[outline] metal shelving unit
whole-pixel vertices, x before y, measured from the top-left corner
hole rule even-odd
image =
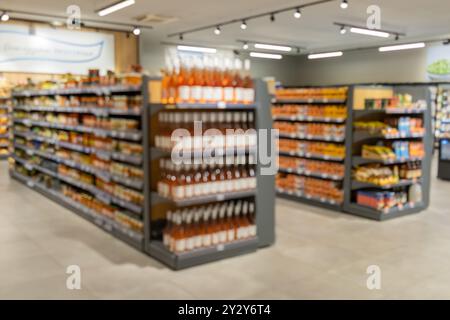
[[[94,154],[101,159],[119,161],[132,166],[136,166],[142,169],[145,177],[149,175],[142,155],[136,156],[92,148],[88,146],[66,142],[32,133],[30,129],[34,127],[40,127],[91,134],[101,137],[109,137],[141,144],[145,151],[147,137],[141,133],[147,128],[147,115],[149,94],[148,89],[149,78],[144,76],[140,86],[126,86],[122,85],[101,87],[97,86],[80,88],[45,90],[27,90],[13,92],[13,99],[43,96],[66,95],[107,95],[122,94],[141,95],[143,104],[139,110],[116,110],[94,107],[77,107],[71,108],[55,106],[19,106],[13,111],[30,112],[41,112],[90,114],[103,117],[120,116],[136,118],[140,120],[141,126],[141,131],[112,131],[82,126],[71,126],[43,121],[13,118],[13,124],[21,124],[29,128],[27,132],[13,130],[13,144],[14,150],[21,150],[28,156],[43,159],[75,169],[106,181],[112,181],[131,190],[145,193],[144,182],[113,174],[108,171],[99,169],[73,160],[60,157],[51,152],[24,145],[17,142],[18,137],[28,142],[37,143],[45,143],[52,146],[82,153],[87,155]],[[11,177],[25,184],[29,187],[100,227],[100,228],[141,251],[145,250],[145,231],[141,233],[136,231],[108,216],[99,213],[63,195],[59,190],[50,188],[33,178],[11,169],[10,173]],[[14,154],[12,157],[16,163],[20,164],[29,172],[39,172],[51,178],[84,191],[103,203],[116,206],[122,214],[141,221],[145,227],[148,223],[148,211],[145,211],[148,196],[143,198],[145,203],[141,206],[100,189],[93,184],[87,184],[71,177],[62,175],[54,171],[21,158]]]
[[[167,155],[167,151],[156,149],[150,142],[154,129],[152,125],[152,117],[161,110],[169,109],[184,110],[253,110],[258,128],[272,129],[272,123],[269,106],[270,97],[267,92],[266,84],[261,80],[256,80],[256,103],[251,105],[243,104],[189,104],[167,105],[156,103],[150,103],[149,81],[160,81],[143,76],[142,86],[138,87],[119,86],[46,90],[27,90],[14,93],[14,98],[54,95],[108,95],[117,93],[142,95],[144,103],[140,112],[127,112],[111,110],[100,110],[96,107],[67,108],[40,106],[20,106],[15,110],[25,112],[35,112],[88,113],[99,116],[124,116],[141,117],[141,131],[135,132],[111,131],[80,126],[70,126],[47,122],[24,119],[14,119],[14,123],[23,125],[28,128],[39,127],[93,134],[102,137],[139,141],[143,147],[143,154],[137,156],[97,149],[92,147],[63,141],[33,133],[14,130],[14,148],[31,157],[37,157],[78,170],[107,181],[113,181],[131,189],[142,190],[144,197],[144,205],[140,206],[110,194],[92,185],[61,174],[13,154],[14,161],[24,167],[27,172],[38,172],[56,180],[83,190],[102,202],[126,209],[123,213],[135,218],[141,217],[144,229],[142,234],[124,226],[112,218],[98,213],[65,196],[59,191],[47,187],[40,181],[14,170],[10,170],[11,177],[100,227],[100,228],[134,247],[165,263],[173,269],[179,269],[254,251],[261,247],[272,245],[275,239],[274,230],[274,176],[263,176],[259,174],[261,167],[257,164],[257,190],[251,190],[231,193],[217,194],[178,201],[163,198],[151,189],[152,169],[151,164],[153,160],[163,155]],[[170,253],[163,245],[160,239],[151,237],[158,225],[152,222],[153,206],[162,203],[168,203],[180,207],[237,199],[247,199],[254,198],[256,210],[257,237],[195,250],[179,254]],[[109,172],[59,156],[51,152],[28,146],[17,142],[18,137],[32,143],[45,143],[52,146],[82,153],[88,155],[93,154],[102,159],[117,161],[142,168],[145,180],[139,181],[114,175]],[[237,150],[236,155],[250,153],[255,154],[257,150]]]
[[[152,256],[174,269],[181,269],[192,266],[255,251],[260,247],[264,247],[273,244],[275,240],[274,227],[275,194],[274,185],[274,176],[268,175],[261,175],[261,166],[258,161],[257,168],[257,190],[215,194],[176,201],[162,197],[155,192],[151,190],[150,208],[162,204],[167,204],[177,207],[182,207],[238,199],[246,199],[251,198],[255,201],[256,213],[257,237],[199,249],[178,254],[170,252],[162,243],[161,238],[152,236],[158,227],[157,221],[150,220],[146,251]],[[156,117],[157,113],[163,110],[241,110],[251,110],[255,113],[256,129],[272,129],[272,123],[270,108],[270,98],[267,92],[267,85],[261,80],[255,80],[256,103],[251,105],[241,104],[173,104],[169,105],[151,104],[149,109],[151,117]],[[162,156],[167,155],[167,151],[159,149],[149,144],[147,159],[150,159],[149,163],[158,159]],[[256,150],[236,150],[232,154],[253,153]],[[150,125],[154,122],[150,120],[149,132],[155,131]],[[146,181],[147,187],[151,189],[150,181]]]
[[[9,155],[9,147],[10,143],[9,143],[10,119],[10,105],[11,97],[1,96],[0,99],[0,160],[4,160],[8,159]]]
[[[343,203],[339,203],[333,200],[320,197],[314,197],[307,194],[300,190],[289,190],[276,187],[277,196],[282,198],[328,209],[336,211],[342,211],[343,207]],[[314,123],[344,125],[348,122],[346,118],[318,117],[299,115],[286,116],[278,115],[274,115],[272,120],[277,121],[308,123]],[[272,98],[271,102],[274,105],[295,104],[302,105],[339,105],[348,106],[348,100],[349,89],[346,99],[280,99]],[[342,176],[322,173],[320,172],[313,172],[306,170],[280,167],[277,172],[332,181],[336,183],[342,183],[345,178]],[[345,144],[346,137],[325,136],[294,134],[279,133],[279,138],[283,138],[314,142],[321,142],[339,144]],[[343,163],[346,161],[345,157],[335,157],[326,155],[309,153],[310,152],[279,151],[279,156],[285,156],[312,160],[327,161],[334,163]]]
[[[424,210],[429,205],[429,196],[430,172],[433,137],[431,133],[431,113],[429,109],[408,109],[372,110],[354,110],[353,101],[353,93],[350,97],[348,112],[348,122],[346,136],[349,137],[346,142],[346,158],[350,160],[346,162],[346,173],[344,183],[344,187],[346,191],[345,195],[343,212],[377,220],[385,220],[419,212]],[[421,179],[406,180],[402,180],[395,184],[383,186],[357,181],[352,178],[352,171],[355,166],[363,165],[373,163],[378,163],[386,165],[401,164],[412,161],[421,161],[422,175]],[[407,187],[417,182],[421,183],[423,196],[421,202],[417,203],[408,203],[402,207],[394,207],[388,210],[379,210],[357,204],[354,200],[355,195],[354,192],[358,190],[392,190],[396,188]],[[352,123],[355,121],[376,119],[380,120],[388,116],[411,116],[422,117],[425,130],[425,135],[403,136],[389,137],[377,135],[371,135],[366,132],[354,131]],[[425,149],[425,158],[405,158],[392,160],[372,159],[368,159],[361,157],[361,147],[364,142],[374,143],[379,140],[411,140],[416,141],[423,141]],[[428,106],[430,103],[430,96],[427,86],[392,85],[394,93],[407,93],[412,95],[415,100],[426,100]],[[352,92],[357,88],[380,88],[380,86],[365,86],[352,86]]]

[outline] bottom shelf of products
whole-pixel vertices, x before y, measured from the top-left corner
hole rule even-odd
[[[44,196],[68,209],[91,222],[116,237],[137,249],[141,251],[143,250],[143,235],[128,228],[122,225],[110,218],[106,216],[98,214],[88,207],[81,204],[66,196],[61,192],[52,188],[48,188],[45,184],[30,177],[17,172],[13,170],[10,170],[10,176],[18,181],[23,183],[32,189],[38,192]]]
[[[425,209],[425,205],[421,202],[417,203],[408,203],[400,207],[399,206],[380,210],[373,208],[353,203],[348,206],[345,211],[346,212],[360,216],[381,221],[421,212]]]
[[[253,252],[258,249],[258,237],[250,238],[217,245],[180,253],[173,253],[166,249],[162,241],[150,241],[150,254],[155,258],[177,270],[186,268],[201,264],[223,259],[244,254]]]

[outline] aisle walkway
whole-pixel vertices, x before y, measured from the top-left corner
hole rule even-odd
[[[381,223],[327,211],[282,200],[277,201],[277,242],[275,246],[248,255],[176,272],[171,271],[154,260],[136,251],[89,223],[8,177],[7,164],[3,161],[0,165],[0,298],[63,298],[132,298],[141,299],[164,298],[186,299],[243,298],[296,298],[300,299],[317,298],[450,298],[450,183],[434,180],[432,186],[432,205],[427,211],[420,214]],[[66,290],[66,267],[72,264],[80,265],[82,273],[82,290]],[[382,289],[371,291],[366,288],[366,268],[370,265],[379,265],[382,273]]]

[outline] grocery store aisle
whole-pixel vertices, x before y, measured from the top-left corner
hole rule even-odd
[[[6,162],[1,162],[0,170],[0,298],[118,298],[131,299],[171,298],[178,299],[205,298],[255,298],[295,298],[299,299],[318,298],[450,298],[450,211],[449,206],[450,182],[432,180],[432,206],[424,213],[381,223],[327,211],[283,200],[277,200],[277,242],[275,246],[260,250],[256,253],[176,272],[170,270],[154,260],[134,250],[81,218],[15,181],[9,179]],[[66,267],[72,264],[80,265],[82,274],[82,290],[66,290]],[[382,289],[371,291],[366,288],[366,267],[376,264],[382,269]]]

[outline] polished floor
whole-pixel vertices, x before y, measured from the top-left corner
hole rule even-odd
[[[251,254],[175,272],[152,259],[136,251],[89,223],[8,177],[7,165],[4,161],[0,166],[0,298],[73,299],[166,299],[318,299],[387,299],[450,298],[450,183],[432,179],[431,208],[419,214],[380,223],[282,200],[277,201],[276,223],[277,245]],[[81,266],[81,290],[67,290],[66,285],[66,267],[73,264]],[[366,270],[369,265],[378,265],[381,271],[381,290],[369,290],[366,284],[367,276]]]

